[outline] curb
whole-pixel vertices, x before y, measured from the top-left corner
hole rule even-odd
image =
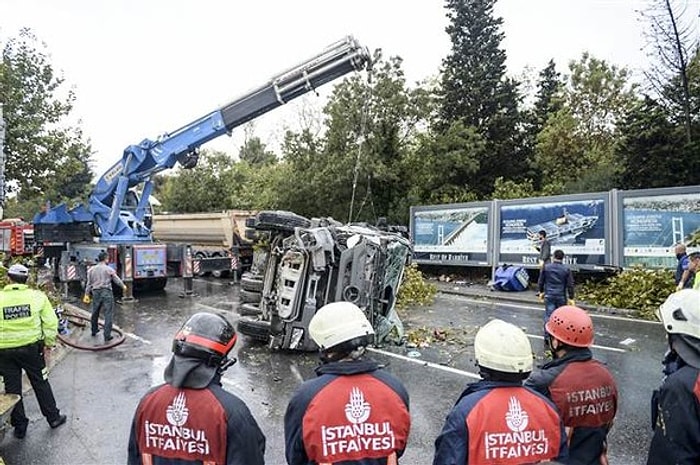
[[[533,305],[542,305],[541,303],[527,298],[519,297],[515,294],[506,293],[495,291],[489,291],[489,294],[474,292],[469,292],[463,290],[438,286],[438,292],[445,294],[458,295],[488,301],[503,301],[522,304]],[[631,309],[623,309],[611,307],[599,306],[588,304],[584,302],[578,302],[577,306],[587,311],[611,315],[617,315],[635,320],[649,321],[637,317],[639,311]]]

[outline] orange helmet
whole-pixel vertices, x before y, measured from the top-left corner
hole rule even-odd
[[[594,337],[593,324],[589,315],[581,308],[569,305],[560,307],[553,312],[545,326],[545,328],[550,335],[568,345],[576,347],[588,347],[592,345]]]

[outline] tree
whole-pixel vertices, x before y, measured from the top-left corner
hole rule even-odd
[[[7,126],[5,146],[6,164],[5,168],[6,188],[9,192],[19,193],[21,200],[37,201],[37,199],[59,201],[80,198],[89,190],[92,173],[89,167],[91,149],[79,128],[65,125],[64,120],[71,113],[76,96],[72,89],[67,90],[64,98],[60,98],[64,79],[55,73],[43,44],[39,45],[35,36],[28,29],[20,31],[19,37],[8,40],[3,47],[3,60],[0,66],[0,97]]]
[[[620,156],[624,168],[621,180],[621,189],[633,189],[667,187],[684,184],[687,179],[688,170],[679,170],[679,161],[682,156],[682,147],[678,142],[679,138],[683,141],[683,128],[670,121],[664,107],[650,97],[647,97],[636,105],[629,113],[621,126],[621,135],[616,152]]]
[[[445,132],[455,121],[462,121],[465,127],[473,126],[486,142],[486,148],[480,161],[477,177],[480,182],[473,188],[483,198],[492,192],[495,179],[499,176],[515,180],[527,179],[529,173],[528,153],[525,146],[521,129],[521,116],[518,109],[521,99],[516,81],[505,76],[506,53],[499,47],[504,35],[501,31],[502,19],[495,17],[493,11],[495,0],[447,0],[446,5],[450,22],[446,30],[452,41],[451,53],[443,60],[442,88],[441,129]]]
[[[384,61],[377,50],[374,59],[374,66],[368,80],[359,75],[350,76],[336,86],[324,110],[326,117],[324,134],[318,137],[308,130],[287,133],[283,149],[284,161],[294,176],[282,180],[279,197],[287,208],[308,216],[331,216],[342,221],[375,221],[378,216],[388,216],[391,222],[397,220],[394,214],[397,200],[404,197],[409,187],[406,181],[407,173],[401,169],[401,160],[406,156],[418,131],[427,125],[432,101],[429,94],[422,88],[409,89],[406,85],[400,58],[394,57]]]
[[[570,74],[564,96],[562,108],[550,116],[537,138],[535,161],[543,177],[543,187],[549,191],[560,190],[564,193],[583,192],[606,190],[616,187],[621,168],[619,160],[615,156],[615,145],[618,134],[618,125],[635,102],[635,86],[629,83],[629,70],[615,66],[584,53],[580,59],[569,64]]]
[[[266,146],[260,139],[260,138],[253,135],[253,125],[249,123],[245,129],[245,140],[239,151],[239,159],[256,166],[260,166],[268,164],[273,164],[277,162],[277,155],[272,151],[267,150]]]
[[[647,80],[655,92],[670,109],[674,109],[684,127],[686,140],[690,144],[692,137],[691,121],[693,116],[691,109],[691,95],[689,86],[688,67],[690,60],[698,51],[698,42],[695,35],[696,31],[697,11],[687,12],[688,2],[675,0],[655,0],[642,14],[649,24],[647,36],[650,40],[652,45],[649,55],[656,59],[645,73]]]

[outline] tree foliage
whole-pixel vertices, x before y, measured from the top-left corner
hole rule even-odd
[[[30,30],[21,30],[18,37],[7,40],[3,48],[3,60],[0,66],[0,97],[6,122],[5,167],[6,191],[19,194],[19,201],[51,200],[55,202],[83,197],[89,189],[92,175],[88,164],[91,153],[90,145],[84,141],[82,132],[79,127],[67,125],[66,120],[70,114],[76,97],[72,89],[64,90],[64,79],[54,71],[45,45],[39,43]]]
[[[446,132],[454,122],[461,121],[465,127],[473,127],[484,139],[486,150],[482,153],[476,178],[480,181],[473,186],[474,192],[483,197],[491,193],[495,179],[499,176],[515,180],[525,180],[530,174],[529,154],[521,127],[522,117],[519,111],[521,101],[516,80],[506,77],[506,52],[499,47],[505,35],[501,32],[502,19],[494,16],[495,0],[446,0],[446,6],[450,23],[446,29],[452,43],[452,49],[443,62],[441,112],[441,129]]]

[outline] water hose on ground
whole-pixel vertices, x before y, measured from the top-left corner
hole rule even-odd
[[[113,326],[112,332],[117,334],[108,343],[101,345],[89,345],[81,344],[59,333],[57,337],[60,341],[66,345],[80,350],[99,351],[110,349],[119,345],[125,341],[125,337],[122,331],[117,326]],[[63,315],[70,323],[83,328],[87,326],[90,321],[90,317],[85,316],[68,311],[64,309],[63,311]],[[98,325],[101,330],[104,331],[104,324],[103,320],[99,320]]]

